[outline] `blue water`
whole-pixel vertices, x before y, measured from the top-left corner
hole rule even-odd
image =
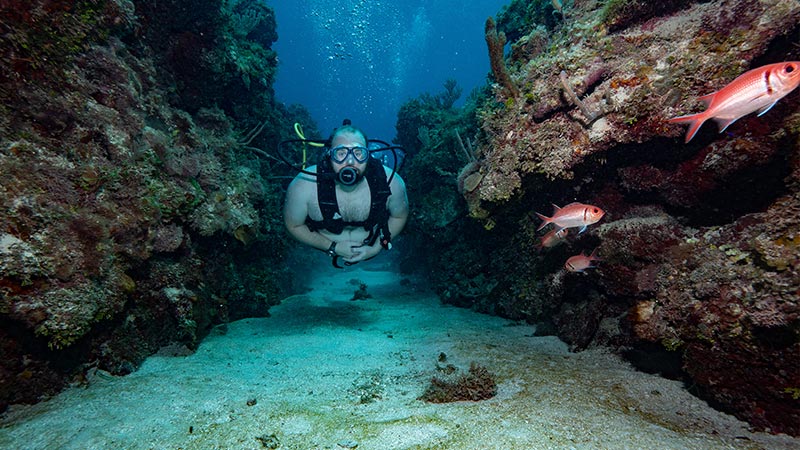
[[[306,106],[324,134],[341,124],[342,118],[349,118],[372,138],[391,140],[394,136],[398,110],[402,103],[425,92],[439,93],[446,79],[455,78],[463,89],[461,103],[472,89],[485,83],[490,68],[484,35],[484,23],[488,16],[496,16],[507,0],[484,0],[472,2],[457,0],[424,1],[420,0],[390,1],[360,0],[271,0],[267,3],[276,10],[279,39],[274,46],[279,58],[279,69],[275,85],[277,99],[287,104],[299,103]]]

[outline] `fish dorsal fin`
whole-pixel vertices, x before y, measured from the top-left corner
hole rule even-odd
[[[558,212],[561,208],[555,204],[553,202],[552,205],[554,209],[554,214]]]

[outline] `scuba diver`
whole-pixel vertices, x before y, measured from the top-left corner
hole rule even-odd
[[[399,234],[405,225],[408,217],[408,201],[404,182],[397,172],[397,164],[392,168],[385,167],[379,158],[371,156],[370,143],[363,131],[344,120],[343,126],[336,129],[326,143],[328,148],[317,165],[303,169],[288,186],[284,207],[284,223],[291,236],[299,242],[325,252],[332,257],[333,266],[338,267],[340,258],[346,266],[375,257],[380,251],[391,249],[391,239]],[[388,146],[389,151],[397,148]]]

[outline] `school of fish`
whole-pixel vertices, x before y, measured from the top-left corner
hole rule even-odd
[[[605,215],[605,211],[597,206],[574,202],[561,208],[554,204],[554,214],[550,217],[535,213],[543,221],[537,230],[540,230],[549,224],[553,224],[555,228],[542,237],[538,248],[550,248],[564,241],[568,235],[571,228],[579,228],[578,234],[584,232],[588,226],[597,223]],[[593,262],[600,261],[595,251],[590,255],[580,254],[569,258],[565,264],[565,268],[571,272],[581,272],[586,269],[595,267]]]

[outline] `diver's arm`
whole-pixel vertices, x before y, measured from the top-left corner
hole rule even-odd
[[[388,227],[392,237],[395,238],[403,229],[407,221],[409,213],[408,200],[404,182],[399,174],[395,174],[390,187],[392,193],[388,200],[387,206],[390,216],[388,220]]]
[[[312,247],[326,252],[330,246],[332,241],[318,232],[312,232],[306,224],[310,196],[316,195],[315,186],[312,182],[297,177],[289,186],[287,190],[284,208],[284,222],[288,232],[293,238],[302,243]]]
[[[387,223],[392,238],[396,237],[402,230],[406,224],[409,212],[407,195],[406,194],[405,184],[398,174],[395,174],[390,187],[392,193],[387,202],[387,206],[390,216]],[[357,262],[369,259],[379,254],[383,248],[378,240],[371,246],[364,246],[354,247],[354,256],[344,259],[349,262]]]

